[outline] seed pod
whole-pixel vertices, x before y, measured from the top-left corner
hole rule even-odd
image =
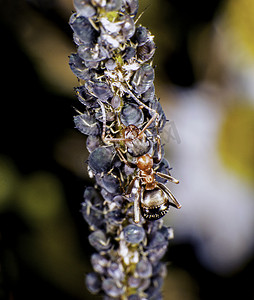
[[[121,32],[125,40],[127,40],[131,38],[134,35],[135,31],[135,24],[133,19],[128,15],[125,15],[119,19],[123,22],[123,23],[122,27]]]
[[[78,99],[81,103],[89,108],[95,108],[99,107],[99,105],[96,98],[92,95],[88,93],[88,92],[84,86],[80,86],[80,87],[75,88]]]
[[[84,192],[84,202],[82,202],[81,212],[88,225],[96,229],[100,228],[104,221],[103,210],[103,203],[96,190],[92,187],[87,187]]]
[[[136,49],[132,47],[128,46],[130,47],[126,47],[122,55],[123,59],[126,61],[132,58],[136,55]]]
[[[75,12],[70,18],[69,23],[72,29],[79,39],[81,40],[83,45],[91,47],[93,46],[98,36],[97,32],[96,31],[92,26],[88,19],[85,17],[81,16],[77,16],[77,15]]]
[[[106,272],[106,268],[108,264],[108,260],[103,256],[97,253],[93,253],[91,257],[91,261],[94,271],[100,274],[104,274]]]
[[[144,62],[145,62],[151,59],[153,56],[155,52],[156,46],[153,40],[148,40],[146,43],[141,46],[137,47],[137,57],[143,61]]]
[[[78,54],[71,54],[69,60],[69,64],[72,71],[78,78],[85,80],[89,80],[95,72],[86,67],[84,61],[80,58]]]
[[[112,194],[116,194],[115,195],[120,193],[120,186],[119,179],[115,177],[110,174],[111,175],[104,174],[102,177],[99,173],[97,177],[96,175],[96,180],[99,185],[107,191]]]
[[[144,227],[142,227],[132,224],[125,226],[123,233],[124,231],[124,237],[127,242],[133,244],[138,244],[142,242],[144,240],[145,236],[145,232],[143,228]]]
[[[111,278],[107,278],[103,280],[102,284],[102,288],[107,295],[114,298],[118,297],[124,293],[124,286],[117,281]]]
[[[100,230],[97,230],[93,232],[88,236],[89,242],[98,252],[100,251],[107,250],[109,249],[111,245],[109,240],[108,240],[104,231]]]
[[[90,80],[90,81],[85,82],[85,87],[89,93],[102,101],[105,101],[114,96],[108,84],[104,82]]]
[[[101,289],[101,285],[102,285],[100,277],[96,273],[92,272],[94,273],[88,273],[86,276],[86,285],[88,289],[91,293],[98,293]]]
[[[74,116],[74,118],[75,128],[76,128],[81,132],[86,135],[96,136],[97,135],[100,133],[100,128],[96,120],[93,116],[88,114],[89,113],[86,113],[82,114]]]
[[[149,103],[149,107],[150,107],[154,110],[156,110],[159,115],[159,121],[157,129],[160,131],[162,131],[166,123],[166,117],[162,107],[160,103],[156,97],[154,97],[153,101],[150,101]],[[153,129],[154,127],[155,122],[151,122],[153,123],[148,127]]]
[[[87,18],[89,18],[95,15],[96,13],[96,9],[91,5],[89,0],[74,0],[74,6],[79,15],[83,16]]]
[[[141,94],[145,92],[150,88],[153,83],[154,79],[154,69],[148,64],[143,64],[135,73],[131,83],[134,89],[137,94]]]
[[[139,1],[137,0],[123,0],[125,4],[125,6],[127,13],[131,15],[133,17],[135,17],[137,14],[139,6]]]
[[[111,262],[107,269],[108,275],[113,278],[113,279],[122,281],[123,280],[125,276],[123,267],[121,263],[113,262]]]
[[[146,92],[142,94],[142,98],[141,98],[144,103],[154,99],[155,93],[155,88],[153,83],[148,90]]]
[[[147,40],[148,36],[147,29],[141,25],[137,27],[135,33],[134,38],[136,42],[137,40],[138,46],[140,46],[144,45]]]
[[[150,262],[146,259],[141,259],[136,266],[136,268],[135,273],[136,273],[138,277],[143,278],[148,278],[152,276],[152,266]]]
[[[87,149],[89,152],[90,153],[100,146],[101,145],[101,141],[100,137],[96,136],[88,135],[86,142],[86,145]]]
[[[107,50],[101,44],[97,44],[92,48],[89,47],[85,45],[81,44],[78,48],[78,53],[80,57],[86,61],[94,62],[98,62],[103,60],[109,57],[109,54]]]
[[[114,147],[100,147],[91,152],[88,159],[89,168],[90,167],[91,168],[93,172],[98,173],[108,172],[113,166],[113,161],[115,156],[115,152],[113,148]]]
[[[141,109],[135,104],[125,103],[121,111],[121,113],[120,118],[122,123],[126,126],[133,124],[135,124],[138,128],[138,126],[143,124],[144,120],[144,115]]]

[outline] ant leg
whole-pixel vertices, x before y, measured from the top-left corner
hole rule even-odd
[[[142,193],[142,188],[140,187],[139,186],[138,193],[135,194],[134,203],[134,221],[135,223],[139,223],[140,221],[140,201]]]
[[[158,120],[156,122],[156,127],[158,127],[158,123],[159,115],[157,111],[151,108],[138,99],[128,88],[124,87],[124,91],[130,95],[139,105],[145,108],[151,112],[153,113],[153,117]]]
[[[139,177],[137,176],[135,176],[130,183],[127,189],[126,194],[126,195],[130,195],[134,186],[135,182]]]
[[[173,202],[177,209],[180,209],[181,208],[181,204],[177,201],[171,192],[164,184],[158,182],[156,183],[158,187],[168,195]]]
[[[178,184],[179,182],[180,181],[171,176],[160,172],[156,172],[156,176],[157,175],[162,178],[166,179],[172,182],[173,183]]]
[[[158,133],[156,138],[157,142],[157,158],[154,158],[154,163],[157,164],[161,161],[162,157],[161,144],[160,137]]]
[[[155,112],[157,113],[153,115],[153,116],[144,127],[141,131],[140,130],[139,136],[144,133],[144,132],[151,124],[156,118],[157,116],[158,118],[157,114],[159,113]]]
[[[118,148],[116,148],[116,150],[118,154],[121,161],[125,163],[125,164],[131,168],[135,168],[136,166],[135,164],[128,162],[124,156],[123,155],[120,149]]]
[[[103,103],[98,99],[98,102],[101,108],[102,114],[103,126],[101,138],[104,143],[106,143],[105,139],[106,131],[106,113],[105,108]]]

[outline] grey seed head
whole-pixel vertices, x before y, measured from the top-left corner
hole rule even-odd
[[[140,25],[140,26],[137,27],[135,33],[134,37],[138,44],[138,46],[140,46],[144,45],[147,40],[148,36],[148,33],[146,28]]]
[[[161,294],[160,289],[157,287],[152,286],[148,288],[145,292],[147,295],[147,299],[152,300],[163,300],[163,298]]]
[[[84,62],[79,56],[78,54],[71,54],[69,60],[69,64],[72,71],[77,77],[84,80],[88,80],[91,79],[91,78],[95,72],[86,67],[85,63]]]
[[[96,98],[92,95],[88,93],[88,92],[84,86],[80,86],[80,87],[75,88],[76,93],[79,101],[84,105],[89,108],[95,108],[99,107],[99,105]]]
[[[137,263],[135,273],[141,278],[148,278],[152,276],[152,266],[150,262],[146,259],[142,259]]]
[[[86,46],[92,47],[94,44],[98,36],[98,34],[89,21],[86,17],[82,16],[77,16],[76,12],[75,15],[74,13],[70,18],[69,23],[72,29],[76,35],[82,42],[83,45]]]
[[[125,8],[127,13],[131,15],[133,17],[135,17],[137,14],[139,6],[139,0],[124,0]]]
[[[97,230],[93,232],[88,236],[89,243],[99,252],[99,251],[108,250],[111,246],[109,239],[107,239],[106,234],[101,230]]]
[[[159,123],[157,129],[161,132],[165,126],[166,122],[166,116],[160,103],[157,99],[156,96],[149,104],[149,105],[152,109],[156,110],[159,115]],[[151,128],[155,128],[155,122],[151,122],[153,123],[148,127]],[[153,115],[151,114],[150,114],[151,116]]]
[[[74,6],[79,15],[83,16],[87,18],[89,18],[95,15],[96,13],[96,9],[91,5],[89,0],[74,0]]]
[[[104,82],[90,80],[90,81],[85,82],[85,87],[90,94],[96,97],[102,101],[106,101],[107,100],[111,97],[113,96],[113,94],[108,84]]]
[[[86,113],[82,114],[74,116],[74,118],[75,128],[76,128],[82,133],[86,135],[90,135],[95,136],[99,134],[100,132],[100,128],[98,124],[97,123],[96,119],[92,116]]]
[[[109,175],[105,174],[102,177],[99,173],[97,176],[96,174],[96,180],[99,185],[107,191],[112,194],[119,194],[120,192],[120,184],[119,179],[115,177],[110,174]]]
[[[103,280],[102,284],[102,288],[107,295],[111,297],[117,297],[123,294],[124,292],[124,286],[122,285],[118,282],[113,279],[109,278],[107,278]]]
[[[115,109],[119,108],[121,104],[121,99],[118,95],[114,95],[111,100],[111,106]]]
[[[129,276],[131,277],[128,277],[128,286],[132,288],[136,288],[140,285],[141,281],[141,278],[133,276]]]
[[[137,47],[137,57],[143,61],[144,62],[148,61],[149,60],[153,57],[154,53],[155,53],[156,47],[155,43],[151,40],[148,40],[146,43],[141,46]]]
[[[88,290],[92,293],[98,293],[101,289],[101,280],[99,276],[99,275],[93,272],[94,273],[89,273],[86,275],[85,282]]]
[[[96,173],[100,173],[104,172],[105,173],[109,171],[112,167],[113,161],[115,154],[113,147],[100,147],[91,152],[88,159],[88,161],[89,167]]]
[[[144,115],[141,109],[135,104],[127,103],[125,101],[125,103],[121,111],[121,113],[120,118],[122,123],[126,126],[133,124],[138,127],[138,126],[143,124],[144,120]]]
[[[127,225],[124,229],[124,237],[127,242],[133,244],[138,244],[144,240],[145,236],[145,232],[143,228],[143,227],[138,226],[133,224],[129,224],[131,225]]]
[[[154,69],[148,64],[143,64],[135,73],[134,75],[131,83],[134,89],[137,94],[142,94],[148,90],[151,86],[153,83],[155,75],[154,74]]]
[[[135,24],[133,19],[128,15],[124,15],[120,20],[124,21],[121,31],[123,36],[127,41],[129,39],[134,35],[135,31]]]
[[[156,264],[164,256],[167,251],[168,246],[168,242],[163,245],[157,246],[153,248],[147,250],[148,258],[152,264]]]
[[[147,102],[153,100],[155,95],[155,88],[153,83],[146,92],[142,94],[142,102]]]
[[[122,279],[123,281],[125,276],[122,265],[119,263],[115,262],[111,262],[107,269],[107,272],[109,276],[116,280],[122,281]]]
[[[109,263],[109,261],[103,256],[97,253],[93,253],[91,257],[91,261],[94,271],[100,274],[105,274],[106,272],[106,268]]]
[[[133,294],[129,296],[128,299],[129,300],[141,300],[142,298],[137,294]]]
[[[116,67],[116,63],[114,59],[108,59],[105,63],[105,65],[106,69],[111,71],[115,69]]]
[[[116,11],[120,9],[122,5],[123,0],[108,0],[107,3],[106,7],[106,11]]]
[[[166,263],[162,262],[161,262],[158,263],[153,265],[153,276],[159,276],[164,278],[165,276],[166,278],[167,272],[167,268]]]
[[[82,202],[81,212],[83,216],[83,217],[89,225],[95,228],[100,228],[104,221],[103,210],[103,204],[96,190],[92,187],[87,187],[84,192],[84,202]]]
[[[106,48],[99,44],[96,44],[95,47],[91,48],[85,45],[81,44],[78,48],[78,53],[80,57],[86,61],[93,62],[99,62],[107,58],[108,58],[109,54]]]
[[[138,286],[138,291],[145,291],[151,284],[151,279],[149,278],[145,278],[141,280],[141,283],[139,287]],[[149,297],[148,299],[150,299]]]
[[[122,56],[125,61],[127,61],[132,58],[136,55],[136,49],[134,47],[130,47],[130,45],[128,48],[127,46],[123,52]]]
[[[96,148],[100,147],[101,143],[101,140],[99,136],[96,136],[88,135],[86,142],[86,145],[87,149],[89,152],[90,153],[96,149]]]

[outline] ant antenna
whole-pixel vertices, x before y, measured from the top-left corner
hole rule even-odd
[[[147,6],[146,7],[140,14],[137,18],[134,23],[136,24],[143,15],[144,13],[148,8],[151,4],[150,4]]]

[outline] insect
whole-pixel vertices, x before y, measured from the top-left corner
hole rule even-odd
[[[161,160],[161,151],[158,151],[158,158],[154,158],[149,154],[147,153],[137,158],[136,164],[131,163],[126,160],[121,151],[117,150],[120,158],[123,162],[129,166],[138,168],[137,174],[130,183],[126,193],[127,198],[134,192],[134,188],[137,188],[137,193],[134,200],[134,222],[139,223],[140,221],[140,214],[147,220],[155,220],[159,219],[165,215],[168,211],[170,206],[173,206],[177,208],[181,208],[181,204],[177,201],[167,186],[160,182],[156,181],[155,175],[170,181],[178,185],[179,181],[170,175],[155,171],[154,167],[154,163]],[[170,203],[169,199],[172,201]]]

